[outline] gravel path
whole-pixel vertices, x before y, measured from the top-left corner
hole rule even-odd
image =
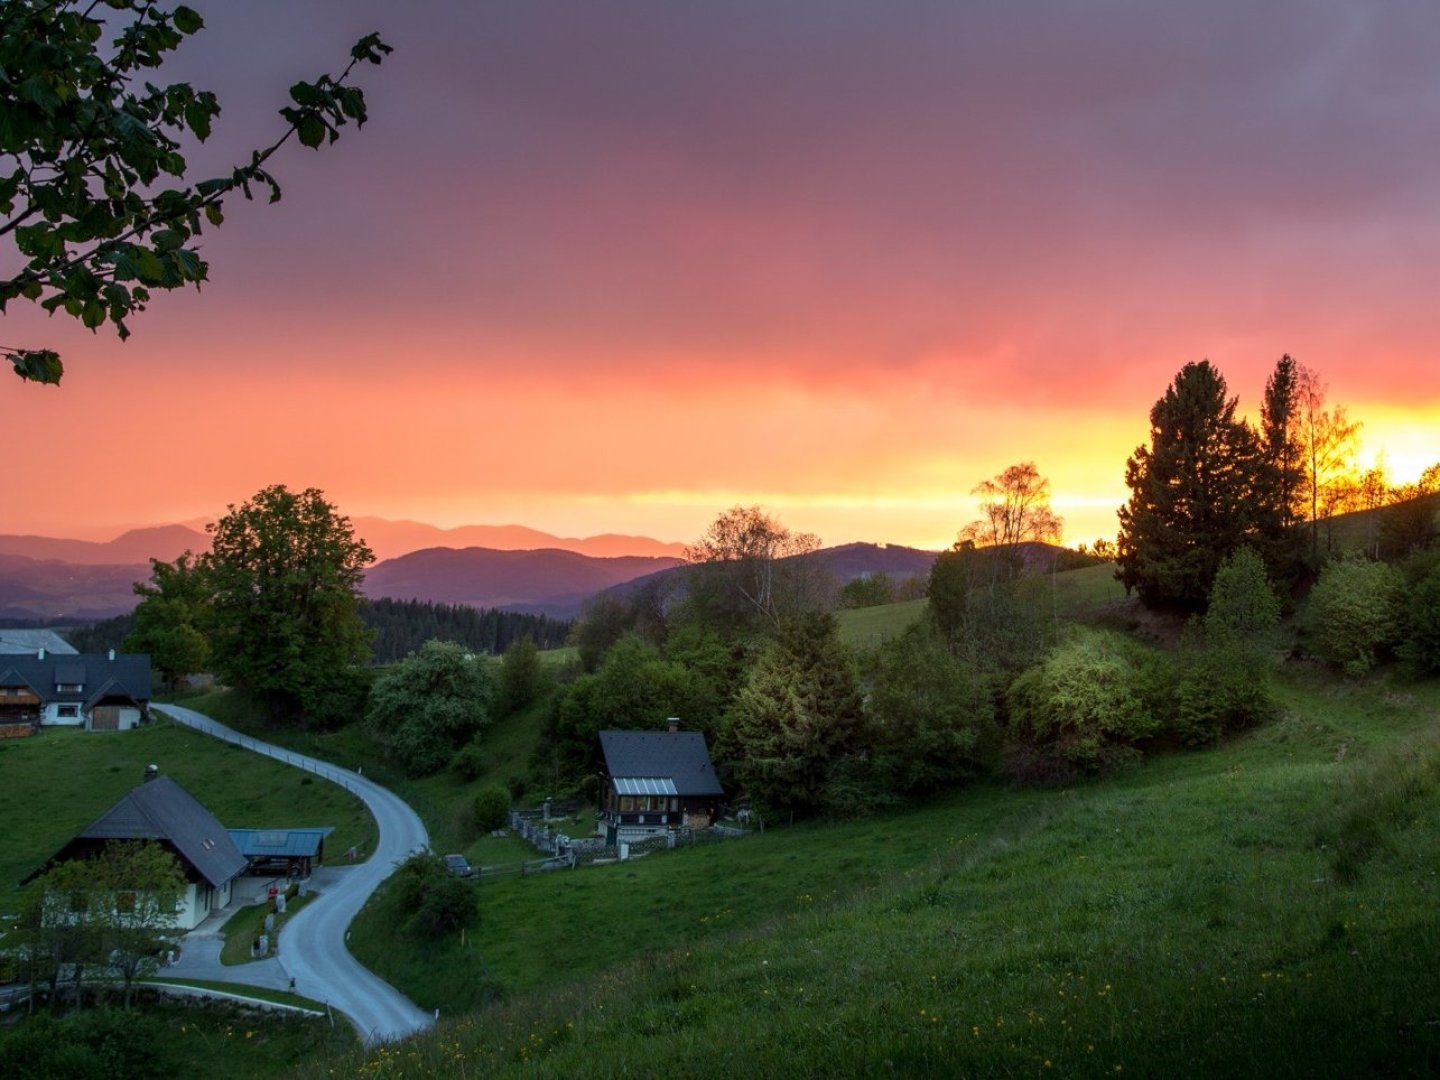
[[[428,844],[428,833],[416,813],[395,794],[353,772],[243,735],[193,710],[166,704],[162,710],[183,725],[303,769],[352,791],[367,805],[378,823],[379,841],[369,860],[357,866],[320,870],[326,879],[317,890],[320,895],[286,924],[278,944],[278,967],[286,984],[293,977],[297,993],[330,1004],[350,1017],[370,1044],[403,1038],[432,1025],[433,1018],[355,960],[345,943],[349,924],[375,889],[394,870],[396,862]],[[163,974],[197,976],[183,957],[181,963]],[[236,979],[254,964],[207,977]],[[266,986],[276,977],[270,968],[256,973]],[[192,963],[203,964],[207,958],[202,948]]]

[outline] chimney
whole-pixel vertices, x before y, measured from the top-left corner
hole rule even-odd
[[[159,774],[158,765],[154,764],[150,764],[145,767],[143,782],[148,783],[158,778]]]
[[[108,651],[108,658],[112,663],[115,659],[115,649],[111,647]]]
[[[669,717],[667,720],[667,729],[669,733],[673,734],[678,732],[680,724],[680,719],[677,717]]]

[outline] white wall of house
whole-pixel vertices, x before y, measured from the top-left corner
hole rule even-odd
[[[90,719],[79,704],[52,703],[45,704],[41,714],[41,726],[83,726],[90,730]],[[124,706],[119,709],[119,730],[131,730],[140,726],[142,721],[142,713],[138,707]]]
[[[188,882],[182,895],[173,925],[187,931],[195,928],[214,912],[228,906],[232,899],[233,883],[229,881],[217,889],[206,883]]]
[[[82,726],[85,722],[80,705],[50,702],[45,705],[41,715],[41,724],[47,726]]]

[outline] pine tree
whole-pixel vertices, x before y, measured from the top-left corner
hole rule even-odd
[[[1304,452],[1299,438],[1302,367],[1287,353],[1281,357],[1267,383],[1261,410],[1260,444],[1261,460],[1257,492],[1256,548],[1265,562],[1271,577],[1285,591],[1292,590],[1303,574],[1304,545],[1299,526],[1305,486]]]
[[[1225,556],[1247,539],[1255,527],[1260,450],[1255,433],[1235,415],[1237,400],[1228,397],[1225,379],[1208,361],[1186,365],[1151,411],[1150,446],[1138,448],[1127,464],[1126,481],[1132,495],[1121,511],[1117,577],[1149,606],[1202,610],[1216,572]]]

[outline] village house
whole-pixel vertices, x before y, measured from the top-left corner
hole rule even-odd
[[[147,721],[152,688],[149,654],[117,654],[114,650],[98,654],[54,654],[42,647],[33,654],[0,654],[0,738],[32,735],[43,726],[77,726],[93,731],[127,731]]]
[[[682,828],[707,828],[719,817],[724,794],[713,767],[703,732],[679,730],[679,722],[672,717],[664,731],[602,731],[599,736],[601,755],[601,827],[609,844],[636,840]]]
[[[26,881],[32,880],[59,862],[96,857],[110,841],[156,841],[179,860],[187,884],[175,914],[174,927],[183,930],[194,929],[210,914],[230,904],[235,879],[245,872],[249,864],[226,830],[210,812],[172,778],[162,776],[154,765],[147,767],[145,781],[121,798],[93,823],[79,833]]]

